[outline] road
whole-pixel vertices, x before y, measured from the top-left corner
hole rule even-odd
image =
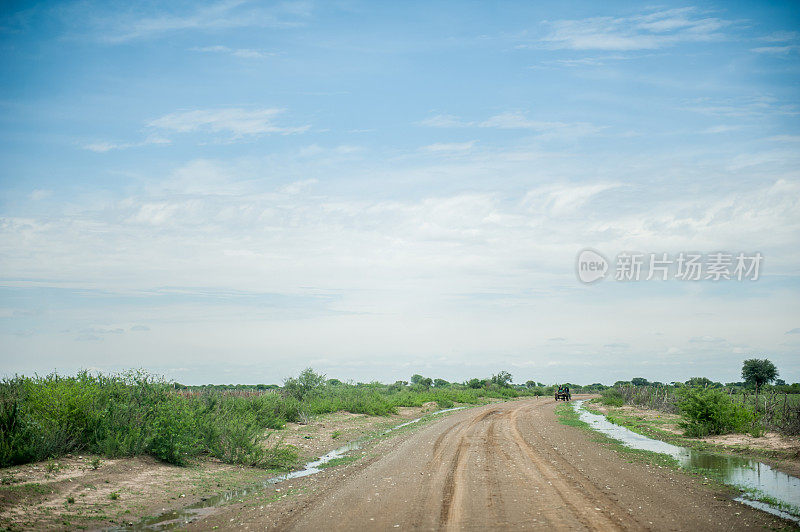
[[[731,500],[730,493],[707,486],[703,478],[635,461],[601,443],[587,431],[559,423],[554,411],[556,404],[551,398],[537,398],[490,405],[458,412],[398,438],[380,442],[376,456],[350,468],[345,474],[332,474],[316,483],[306,495],[277,506],[230,509],[199,528],[214,524],[221,527],[315,531],[350,530],[511,530],[544,528],[560,530],[736,530],[757,527],[783,527],[786,523]]]

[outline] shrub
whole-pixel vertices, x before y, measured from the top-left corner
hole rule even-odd
[[[110,457],[148,454],[170,463],[183,464],[198,454],[208,453],[228,462],[272,467],[276,464],[286,465],[294,454],[289,448],[263,448],[261,437],[268,428],[281,428],[286,420],[298,416],[299,404],[294,398],[282,401],[274,395],[261,395],[256,397],[224,396],[219,391],[210,391],[200,396],[176,392],[168,382],[140,372],[131,372],[119,375],[95,376],[83,372],[74,377],[62,377],[54,374],[43,377],[17,377],[0,381],[0,467],[47,459],[79,450]]]
[[[301,401],[310,395],[317,392],[322,387],[325,382],[325,375],[316,374],[310,367],[302,371],[297,378],[292,377],[284,380],[284,392],[289,395]]]
[[[745,405],[734,403],[727,394],[717,389],[687,388],[682,391],[678,407],[684,419],[681,423],[687,436],[698,437],[736,432],[746,432],[754,430],[757,420],[752,410]]]
[[[610,388],[601,392],[601,403],[608,406],[622,406],[625,402],[624,398],[620,392],[615,388]]]

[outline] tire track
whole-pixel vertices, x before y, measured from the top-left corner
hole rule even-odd
[[[578,429],[560,424],[553,413],[554,401],[533,399],[489,405],[463,412],[400,437],[394,442],[378,442],[374,457],[346,473],[321,473],[319,479],[328,478],[322,489],[290,508],[285,518],[275,521],[275,529],[306,531],[363,531],[400,529],[429,530],[515,530],[537,528],[556,530],[692,530],[721,531],[772,526],[780,521],[730,501],[726,503],[694,479],[623,460]],[[227,519],[216,522],[234,528]]]
[[[529,442],[524,437],[519,429],[519,414],[526,407],[519,407],[509,412],[511,437],[553,487],[576,518],[590,529],[611,530],[624,530],[634,528],[642,528],[636,523],[622,523],[602,510],[602,506],[613,508],[617,510],[614,514],[620,519],[626,515],[616,504],[592,484],[583,474],[561,457],[556,455],[563,469],[567,469],[575,487],[570,486],[565,475],[561,475],[549,464],[547,459]]]

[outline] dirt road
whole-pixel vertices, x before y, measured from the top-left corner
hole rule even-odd
[[[609,530],[622,529],[691,530],[736,530],[754,527],[784,527],[787,523],[730,500],[730,494],[705,486],[702,478],[635,461],[594,440],[590,432],[558,423],[553,399],[540,398],[492,405],[456,413],[399,438],[380,442],[376,457],[348,467],[346,471],[312,481],[302,496],[259,507],[237,506],[199,524],[197,528],[271,528],[308,531],[351,530],[511,530],[536,528]]]

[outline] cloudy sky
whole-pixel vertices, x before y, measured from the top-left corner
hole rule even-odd
[[[800,33],[800,7],[795,3],[488,2],[81,2],[5,3],[0,21],[0,366],[2,374],[142,367],[183,382],[277,382],[309,365],[337,378],[394,381],[418,373],[455,381],[508,369],[517,381],[612,382],[637,376],[668,382],[703,375],[723,382],[737,380],[743,358],[768,356],[788,382],[800,381]],[[759,252],[764,256],[758,281],[701,281],[579,282],[574,269],[577,253],[588,246],[613,259],[618,253]]]

